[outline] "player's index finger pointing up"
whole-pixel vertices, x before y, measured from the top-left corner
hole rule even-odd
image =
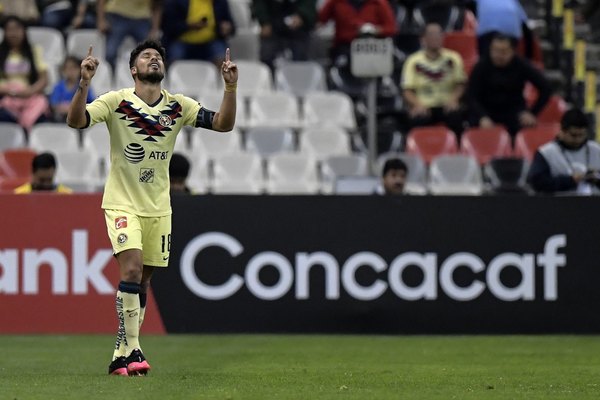
[[[227,47],[225,57],[225,61],[228,62],[230,61],[230,49],[228,48]]]
[[[92,54],[93,47],[91,44],[89,47],[87,56],[89,57],[93,55]]]

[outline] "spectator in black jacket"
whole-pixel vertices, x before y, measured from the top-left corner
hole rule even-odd
[[[468,97],[470,112],[470,122],[472,126],[489,127],[495,124],[503,124],[513,136],[522,128],[536,125],[537,121],[536,116],[545,106],[551,95],[550,85],[541,72],[515,53],[514,45],[510,37],[499,34],[492,39],[490,50],[490,58],[484,57],[475,65],[470,77],[468,87]],[[523,92],[528,81],[538,90],[538,98],[531,108],[527,107]]]
[[[310,32],[314,29],[317,17],[316,0],[253,0],[252,5],[254,14],[260,25],[260,60],[273,68],[275,59],[287,50],[291,53],[291,58],[295,61],[303,61],[308,59],[308,52],[310,41]]]

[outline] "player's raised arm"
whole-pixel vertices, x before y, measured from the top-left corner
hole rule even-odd
[[[212,124],[213,129],[217,131],[230,131],[233,127],[235,123],[236,109],[236,96],[238,76],[238,72],[237,65],[230,60],[230,51],[228,47],[226,51],[225,60],[221,67],[221,72],[225,86],[224,96],[219,110],[215,115]]]
[[[92,55],[93,46],[90,46],[86,57],[81,64],[81,76],[78,90],[76,92],[71,102],[67,115],[67,124],[73,128],[84,128],[87,124],[87,119],[85,114],[86,108],[86,101],[90,84],[93,77],[99,64],[99,60]]]

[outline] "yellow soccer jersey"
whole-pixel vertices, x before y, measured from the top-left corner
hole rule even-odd
[[[105,187],[102,205],[102,209],[120,209],[137,215],[154,217],[171,214],[169,191],[170,184],[168,168],[177,135],[184,125],[195,126],[201,106],[197,101],[179,94],[173,95],[163,89],[157,103],[148,105],[135,94],[133,88],[109,92],[99,97],[86,107],[90,119],[89,126],[102,122],[106,122],[110,136],[111,156],[110,154],[111,167]]]

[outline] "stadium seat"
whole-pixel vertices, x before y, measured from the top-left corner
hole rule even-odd
[[[405,191],[410,194],[417,195],[423,195],[427,193],[427,167],[422,159],[418,155],[406,153],[383,153],[378,158],[378,166],[377,175],[381,176],[383,171],[383,167],[386,161],[391,158],[400,158],[407,166],[408,170],[408,174],[405,185]]]
[[[260,45],[260,41],[259,36],[255,29],[251,28],[241,28],[237,27],[235,35],[229,38],[228,41],[231,52],[237,63],[237,60],[242,60],[259,61]]]
[[[100,171],[106,173],[110,162],[110,136],[106,124],[102,123],[99,123],[89,128],[82,132],[83,148],[96,154],[96,157],[104,161],[104,168]]]
[[[343,177],[339,177],[335,180],[333,193],[339,195],[372,195],[376,190],[380,182],[380,179],[372,176],[347,176]]]
[[[469,74],[477,62],[479,57],[477,39],[475,34],[461,31],[445,32],[443,47],[453,50],[459,53],[462,57],[466,74]]]
[[[442,126],[434,126],[430,127],[420,127],[411,129],[408,134],[407,139],[406,149],[408,153],[418,155],[426,164],[430,164],[434,157],[446,154],[453,154],[457,152],[457,142],[455,134],[446,127]]]
[[[65,51],[65,45],[63,36],[61,32],[53,28],[38,26],[32,26],[27,29],[27,33],[30,43],[39,45],[43,51],[43,57],[46,62],[53,65],[58,66],[62,65],[66,54]]]
[[[115,87],[120,89],[123,88],[133,87],[134,83],[129,66],[127,61],[120,59],[118,59],[115,66],[113,73],[114,75]],[[102,65],[109,63],[105,62],[104,61]]]
[[[14,189],[30,181],[30,177],[15,177],[13,178],[0,176],[0,193],[13,193]]]
[[[513,157],[507,157],[505,158],[493,158],[485,166],[484,171],[487,178],[494,193],[501,194],[523,194],[527,193],[526,188],[526,179],[528,167],[527,163],[523,158]]]
[[[210,182],[210,173],[209,175],[210,168],[209,166],[210,164],[208,159],[203,159],[193,158],[189,157],[190,167],[189,176],[188,174],[187,184],[190,188],[194,194],[203,194],[209,192]]]
[[[331,156],[340,155],[347,155],[351,154],[350,137],[342,128],[331,126],[327,127],[321,127],[307,128],[302,131],[299,136],[300,152],[307,154],[319,161]]]
[[[556,135],[560,128],[560,124],[541,124],[536,127],[521,129],[515,137],[514,154],[518,157],[523,157],[529,162],[531,162],[535,153],[540,146],[555,139]]]
[[[39,152],[47,151],[56,153],[62,151],[75,151],[79,150],[79,141],[78,132],[67,125],[62,123],[41,123],[33,126],[29,134],[29,147]]]
[[[256,127],[248,130],[245,135],[246,139],[246,148],[248,151],[256,153],[263,157],[267,157],[278,152],[291,152],[295,150],[295,145],[294,134],[292,130],[288,128],[268,127]]]
[[[451,195],[478,195],[482,193],[483,189],[483,183],[481,174],[481,170],[475,158],[467,155],[443,155],[434,158],[431,163],[430,170],[429,190],[433,194],[438,195],[442,194]]]
[[[491,128],[471,128],[466,130],[461,137],[461,150],[463,154],[470,155],[476,158],[480,165],[484,165],[494,157],[504,157],[512,155],[512,147],[510,135],[502,126],[496,126]]]
[[[104,61],[100,61],[102,65],[97,69],[93,79],[92,78],[91,84],[95,95],[98,96],[107,92],[113,90],[114,86],[113,81],[113,71],[111,65]],[[132,86],[133,82],[132,80],[127,86]]]
[[[25,138],[25,134],[22,127],[19,124],[10,122],[0,122],[0,151],[18,148],[26,146]]]
[[[168,70],[168,86],[171,93],[181,93],[192,97],[196,96],[204,90],[214,90],[218,89],[217,85],[220,80],[216,68],[213,63],[207,61],[195,60],[178,60],[173,62]]]
[[[341,177],[346,176],[355,176],[364,177],[368,175],[368,163],[365,155],[353,154],[328,157],[320,163],[322,183],[321,184],[321,189],[323,193],[333,193],[336,180]]]
[[[275,86],[276,90],[281,90],[302,98],[308,93],[314,91],[327,91],[325,72],[321,65],[313,61],[297,61],[295,62],[287,62],[276,68],[275,75]]]
[[[69,187],[78,192],[92,192],[100,188],[101,183],[100,160],[96,154],[90,150],[85,149],[80,151],[65,151],[56,153],[57,165],[56,181]]]
[[[71,31],[67,37],[66,50],[67,48],[67,54],[73,55],[82,59],[86,57],[90,46],[93,46],[93,55],[98,58],[103,59],[105,56],[106,48],[104,35],[95,29],[76,29]]]
[[[241,139],[241,135],[237,129],[231,131],[226,133],[218,132],[201,128],[198,128],[191,132],[190,139],[190,157],[201,159],[212,159],[227,154],[233,153],[237,154],[242,152]]]
[[[304,99],[304,111],[302,124],[306,127],[320,126],[321,127],[331,125],[341,127],[348,130],[355,130],[357,126],[353,103],[349,96],[341,92],[329,91],[331,92],[312,92],[307,94]]]
[[[30,149],[13,149],[11,150],[6,150],[0,154],[0,176],[8,178],[27,178],[31,175],[32,169],[32,162],[37,153]]]
[[[281,127],[298,128],[300,124],[298,101],[293,95],[283,92],[272,92],[268,93],[258,94],[250,97],[249,106],[249,113],[248,126],[253,127]]]
[[[319,186],[316,164],[312,158],[304,154],[296,153],[279,153],[270,157],[267,164],[267,192],[271,194],[314,194],[318,192]]]
[[[249,97],[249,96],[272,91],[273,87],[273,80],[271,71],[267,65],[259,61],[243,60],[238,60],[236,63],[240,71],[245,71],[240,74],[238,80],[238,95],[242,97]]]
[[[538,123],[544,124],[545,123],[560,123],[563,115],[567,109],[567,104],[562,97],[553,94],[550,98],[547,104],[537,116]]]
[[[252,26],[251,3],[249,0],[229,0],[228,2],[233,21],[237,29],[242,28],[248,29]]]
[[[213,168],[212,192],[216,194],[257,194],[262,193],[264,186],[264,175],[262,158],[256,154],[248,153],[242,153],[240,154],[224,154],[214,159]]]

